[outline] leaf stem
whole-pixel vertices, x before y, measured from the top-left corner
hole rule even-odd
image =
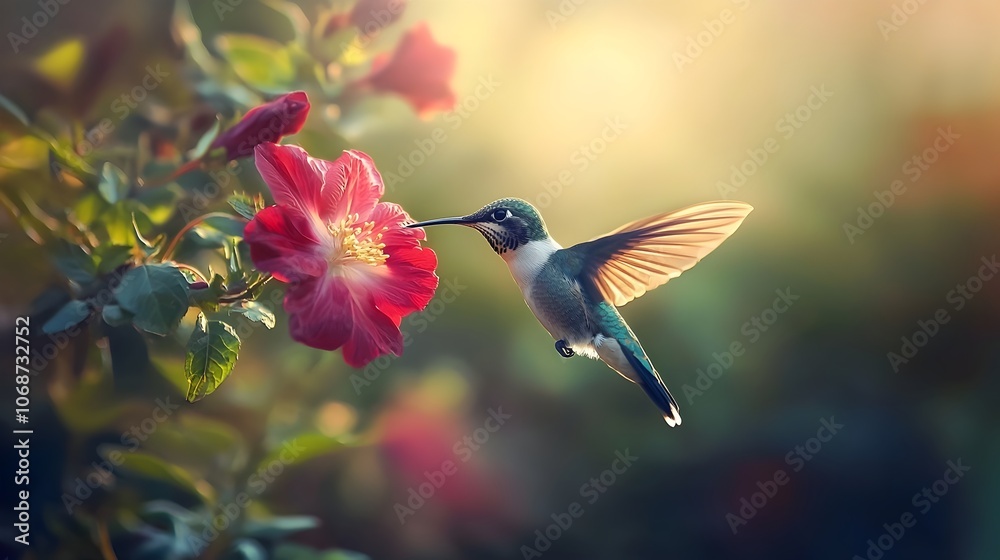
[[[99,548],[101,552],[103,560],[117,560],[117,557],[113,549],[107,529],[106,523],[102,518],[98,523],[97,529],[99,538]]]
[[[228,218],[241,219],[246,220],[241,216],[237,216],[224,212],[213,212],[200,216],[189,222],[175,235],[160,258],[160,263],[169,259],[182,237],[189,231],[209,218],[216,217],[224,217]]]
[[[198,158],[187,162],[182,165],[169,174],[164,176],[150,178],[149,180],[144,182],[143,187],[152,187],[161,186],[174,180],[200,166],[202,162],[202,158]]]
[[[179,268],[190,272],[198,278],[198,279],[207,283],[208,281],[206,277],[196,268],[192,266],[185,263],[175,262],[177,261],[171,261],[173,265]]]

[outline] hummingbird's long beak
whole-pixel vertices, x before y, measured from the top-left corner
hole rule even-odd
[[[420,228],[433,225],[443,225],[447,224],[466,225],[471,225],[474,221],[467,217],[452,217],[448,218],[443,218],[425,221],[406,225],[405,227],[412,228]]]

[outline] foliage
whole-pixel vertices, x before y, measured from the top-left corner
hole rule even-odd
[[[72,100],[68,110],[44,99],[19,103],[0,94],[0,201],[25,234],[50,257],[61,288],[47,291],[33,303],[33,318],[51,340],[71,340],[83,351],[74,364],[77,387],[58,407],[62,421],[76,433],[88,434],[127,419],[134,411],[117,401],[123,391],[157,387],[193,403],[215,393],[238,369],[239,352],[256,329],[274,329],[280,294],[265,289],[273,277],[255,268],[243,237],[246,224],[268,204],[255,174],[245,171],[256,146],[299,133],[345,149],[338,119],[364,96],[384,91],[406,97],[406,85],[377,89],[368,82],[371,40],[400,13],[372,28],[353,17],[350,3],[317,8],[308,17],[300,6],[289,2],[197,3],[179,0],[169,21],[171,34],[180,40],[180,62],[150,62],[138,88],[128,88],[103,112],[95,101],[114,89],[98,69],[114,67],[122,55],[124,31],[116,26],[92,40],[66,39],[32,61],[28,72],[40,82],[65,88]],[[284,541],[318,525],[312,517],[271,515],[254,483],[262,469],[290,467],[340,449],[344,443],[304,427],[302,436],[287,432],[282,439],[301,448],[290,459],[281,445],[245,438],[223,423],[185,413],[172,417],[176,406],[168,396],[158,400],[154,434],[122,435],[121,445],[99,445],[100,460],[112,464],[115,478],[144,481],[145,495],[116,497],[104,505],[85,503],[79,492],[66,494],[62,502],[72,516],[51,525],[60,543],[71,548],[74,533],[110,533],[110,540],[91,539],[107,558],[109,545],[122,557],[148,559],[228,558],[345,559],[357,556],[338,550],[321,551]],[[203,27],[206,6],[216,10],[219,21],[237,11],[267,15],[273,33],[221,30],[215,22]],[[450,65],[437,87],[450,100]],[[386,10],[379,2],[363,2],[353,9]],[[181,363],[169,354],[182,345],[185,357]],[[231,516],[223,529],[217,525],[220,513]]]

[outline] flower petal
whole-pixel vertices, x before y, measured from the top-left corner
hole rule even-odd
[[[391,353],[398,356],[403,352],[403,338],[396,322],[377,309],[373,298],[369,296],[366,301],[357,302],[352,306],[354,323],[354,328],[349,339],[344,345],[342,351],[343,357],[346,363],[357,368],[363,367],[380,355]]]
[[[412,312],[424,309],[433,297],[439,281],[434,271],[437,265],[437,256],[430,248],[401,248],[390,253],[386,265],[389,271],[373,287],[374,301],[380,310],[398,323],[399,319]]]
[[[277,204],[297,207],[306,215],[318,215],[325,174],[328,167],[328,162],[310,157],[300,146],[265,143],[259,145],[255,150],[255,161],[257,168],[271,192]]]
[[[455,51],[439,44],[433,38],[426,23],[419,23],[404,35],[390,57],[380,56],[373,61],[372,70],[364,81],[377,90],[396,93],[406,99],[414,108],[420,116],[425,117],[436,110],[449,110],[455,105],[456,97],[449,84],[455,69]]]
[[[289,330],[293,339],[311,347],[326,350],[334,350],[342,346],[351,335],[354,325],[350,291],[341,277],[326,275],[319,277],[311,278],[289,287],[284,300],[284,308],[289,314]]]
[[[306,92],[296,91],[281,96],[271,101],[253,108],[244,115],[240,122],[223,133],[212,143],[211,149],[224,148],[229,160],[245,157],[253,154],[255,147],[264,142],[279,142],[283,136],[293,134],[301,130],[310,110],[310,105]]]
[[[348,150],[336,160],[328,165],[324,170],[325,183],[322,195],[320,215],[326,220],[335,222],[347,216],[358,213],[364,221],[375,207],[379,199],[384,193],[384,185],[382,179],[370,157],[365,153],[355,150]]]
[[[419,241],[425,239],[426,234],[423,228],[406,228],[402,225],[411,221],[410,217],[398,204],[382,202],[375,207],[367,219],[374,222],[374,231],[383,234],[382,242],[386,244],[386,252],[396,247],[419,247]]]
[[[402,335],[396,323],[377,308],[372,294],[367,287],[350,281],[347,277],[328,275],[310,279],[290,287],[283,304],[290,316],[289,327],[292,338],[301,343],[321,350],[334,350],[342,347],[344,361],[353,367],[363,367],[380,355],[391,353],[398,356],[402,351]]]
[[[305,216],[295,207],[271,206],[260,211],[245,227],[244,238],[249,245],[252,261],[258,269],[272,274],[281,282],[292,282],[324,274],[328,265],[319,250],[321,246],[319,237],[312,224],[312,218]]]

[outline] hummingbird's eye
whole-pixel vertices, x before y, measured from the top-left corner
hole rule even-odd
[[[509,210],[500,208],[494,211],[492,215],[493,220],[497,222],[501,222],[510,216]]]

